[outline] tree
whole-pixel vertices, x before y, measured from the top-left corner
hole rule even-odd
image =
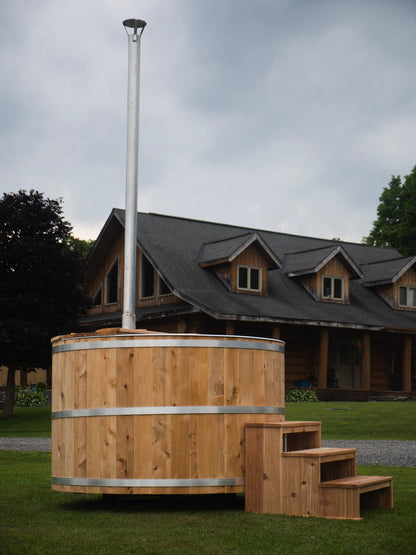
[[[410,174],[405,177],[403,183],[400,176],[392,176],[389,186],[384,188],[379,200],[380,202],[377,209],[377,218],[373,223],[373,227],[368,236],[363,238],[364,242],[372,246],[391,247],[395,248],[403,255],[416,254],[416,165]]]
[[[3,412],[4,416],[12,416],[16,369],[29,371],[37,367],[49,367],[51,358],[50,338],[56,335],[76,331],[79,327],[78,318],[88,305],[88,299],[80,286],[82,277],[82,265],[79,252],[68,245],[72,227],[62,216],[62,199],[52,200],[44,197],[43,193],[21,190],[15,194],[4,194],[0,201],[0,364],[8,367],[6,398]]]
[[[83,264],[88,256],[94,244],[94,240],[84,240],[80,239],[70,236],[67,241],[67,244],[70,249],[77,252],[79,256]]]

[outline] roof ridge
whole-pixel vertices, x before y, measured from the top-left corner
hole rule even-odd
[[[209,241],[203,242],[203,245],[207,245],[217,243],[224,242],[232,240],[241,238],[247,236],[253,235],[257,232],[247,232],[249,233],[245,233],[238,235],[222,239],[215,240],[213,241]]]
[[[210,225],[245,230],[248,232],[253,232],[270,234],[309,240],[319,241],[326,243],[330,246],[330,244],[349,245],[372,249],[379,249],[383,251],[389,250],[398,252],[394,247],[381,247],[369,245],[364,243],[334,239],[330,239],[314,236],[298,234],[253,227],[249,227],[241,225],[217,222],[212,221],[173,215],[156,213],[154,212],[142,212],[138,211],[138,214],[173,219]],[[113,210],[125,211],[125,209],[113,208]]]
[[[337,246],[341,246],[342,248],[342,245],[326,245],[328,246],[319,247],[311,249],[308,249],[300,251],[296,251],[285,253],[285,256],[290,255],[301,254],[314,252],[326,249],[333,248],[337,248]]]
[[[384,263],[392,262],[400,260],[404,260],[414,258],[416,257],[416,255],[409,255],[407,256],[401,256],[383,260],[374,261],[366,263],[362,263],[361,266],[367,266]]]

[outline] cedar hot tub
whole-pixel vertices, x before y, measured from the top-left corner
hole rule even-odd
[[[53,490],[83,493],[120,494],[169,494],[234,493],[244,492],[244,425],[248,422],[284,422],[284,343],[278,340],[247,337],[153,333],[118,329],[100,331],[90,334],[58,336],[52,340],[53,366],[52,425],[52,486]]]

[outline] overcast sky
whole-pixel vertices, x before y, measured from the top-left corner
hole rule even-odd
[[[148,24],[142,37],[141,72],[139,178],[139,210],[298,234],[360,242],[370,230],[382,189],[394,175],[408,175],[416,162],[416,0],[2,0],[0,10],[0,173],[0,194],[35,188],[50,198],[63,197],[64,217],[72,223],[75,237],[95,239],[113,207],[124,208],[125,196],[127,73],[128,41],[122,22],[126,18],[143,18]]]

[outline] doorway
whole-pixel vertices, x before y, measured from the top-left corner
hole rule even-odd
[[[334,338],[330,338],[329,347],[329,365],[338,387],[348,389],[360,389],[361,383],[361,360],[362,352],[351,339]]]

